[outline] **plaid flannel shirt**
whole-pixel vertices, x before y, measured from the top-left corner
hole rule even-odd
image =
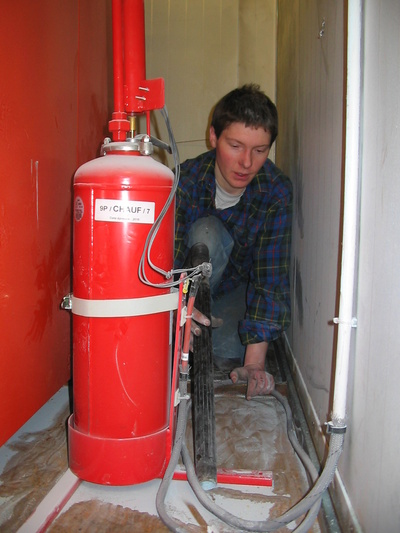
[[[221,220],[234,240],[234,247],[217,292],[216,297],[226,294],[242,282],[248,282],[247,295],[247,309],[244,319],[239,322],[239,335],[244,345],[265,341],[270,342],[279,336],[289,325],[291,312],[289,279],[292,213],[292,186],[290,180],[269,159],[247,187],[238,204],[223,210],[217,210],[215,206],[215,149],[185,162],[181,166],[181,175],[176,197],[175,264],[177,268],[182,267],[188,253],[187,238],[190,227],[198,219],[211,214]]]

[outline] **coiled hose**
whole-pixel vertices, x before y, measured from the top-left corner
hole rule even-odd
[[[309,474],[314,485],[308,494],[290,509],[279,517],[262,521],[254,521],[242,519],[226,511],[212,501],[197,479],[193,463],[185,442],[185,434],[190,403],[188,398],[181,399],[178,416],[175,440],[169,464],[159,488],[156,499],[156,506],[161,520],[172,531],[178,533],[185,533],[185,527],[168,515],[165,505],[165,500],[170,483],[181,454],[186,468],[187,478],[190,485],[200,503],[210,512],[224,522],[242,531],[265,532],[275,531],[303,515],[307,514],[301,524],[295,529],[296,533],[306,533],[315,521],[321,505],[322,497],[332,480],[343,448],[344,434],[333,432],[330,437],[329,452],[324,468],[319,477],[314,465],[299,443],[294,429],[291,410],[287,399],[276,391],[270,392],[283,406],[286,412],[288,437],[293,447]]]

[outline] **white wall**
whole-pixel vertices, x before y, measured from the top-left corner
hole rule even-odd
[[[358,289],[357,309],[358,327],[354,332],[351,357],[348,403],[348,431],[336,481],[332,486],[334,498],[341,511],[344,532],[357,525],[356,519],[346,512],[346,494],[350,500],[363,531],[393,533],[400,531],[400,475],[398,406],[400,402],[398,379],[400,372],[400,341],[396,328],[400,313],[397,303],[400,293],[398,266],[400,262],[399,229],[400,171],[399,129],[400,113],[400,3],[396,0],[364,0],[364,41],[365,51],[363,89],[362,160]],[[293,250],[294,316],[289,337],[295,360],[296,378],[307,402],[306,408],[318,449],[323,454],[323,424],[330,419],[335,358],[335,328],[328,323],[337,312],[338,260],[340,256],[341,173],[342,169],[343,53],[346,44],[343,16],[347,7],[345,2],[326,0],[279,0],[277,96],[281,111],[281,126],[287,134],[278,144],[277,161],[294,179],[296,192],[296,209]],[[317,37],[325,19],[324,36]]]
[[[400,147],[400,3],[396,0],[365,0],[365,56],[363,129],[360,246],[358,298],[358,326],[354,359],[354,380],[353,401],[348,405],[352,430],[342,465],[343,478],[348,489],[354,506],[367,532],[384,531],[388,533],[400,531],[400,428],[399,417],[400,395],[400,338],[398,330],[400,317],[400,277],[399,273],[400,259]]]

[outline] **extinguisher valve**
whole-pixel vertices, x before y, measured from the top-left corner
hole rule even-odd
[[[172,155],[172,150],[170,145],[152,136],[145,134],[139,134],[133,137],[129,137],[124,141],[119,141],[113,142],[108,136],[104,140],[100,152],[102,156],[115,151],[129,152],[132,151],[138,152],[142,155],[147,156],[152,155],[154,151],[154,146],[165,150]]]
[[[140,139],[139,148],[141,155],[145,155],[147,156],[152,154],[153,152],[153,145],[151,141],[150,136],[146,135],[142,135],[144,136]]]

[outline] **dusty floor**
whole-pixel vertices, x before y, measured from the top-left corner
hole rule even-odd
[[[251,487],[239,485],[222,485],[209,492],[214,501],[240,517],[253,520],[262,520],[280,515],[298,501],[307,492],[308,484],[305,473],[286,436],[286,418],[282,405],[271,397],[245,401],[243,387],[229,385],[224,381],[216,384],[215,401],[218,468],[250,469],[272,471],[273,487]],[[66,421],[70,413],[68,387],[63,387],[17,434],[0,449],[0,531],[10,533],[18,531],[68,469]],[[111,487],[82,482],[47,529],[50,533],[73,532],[159,532],[168,531],[157,515],[155,499],[160,481],[154,480],[137,486],[123,487]],[[237,531],[213,516],[199,504],[186,481],[172,481],[165,503],[171,515],[189,532],[220,532]],[[190,423],[187,430],[187,439],[190,450],[191,430]],[[291,531],[294,523],[278,531]],[[311,531],[319,533],[320,527],[316,523]],[[277,386],[285,394],[285,384]]]

